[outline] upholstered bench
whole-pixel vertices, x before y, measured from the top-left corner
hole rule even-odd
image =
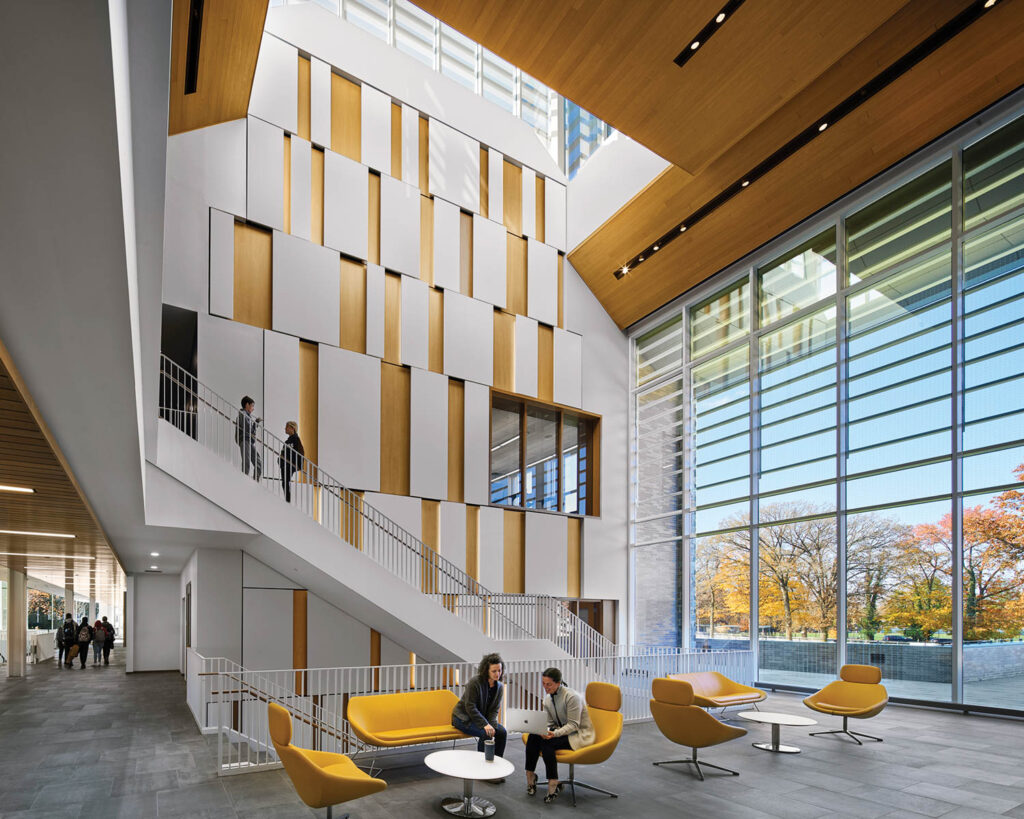
[[[451,725],[452,710],[459,699],[453,692],[446,690],[428,690],[352,697],[348,702],[347,718],[353,733],[363,742],[371,746],[387,748],[462,739],[468,736]]]

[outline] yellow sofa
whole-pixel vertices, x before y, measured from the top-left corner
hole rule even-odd
[[[687,682],[693,687],[693,704],[703,708],[725,708],[731,706],[757,703],[766,699],[767,694],[759,689],[738,683],[717,672],[708,671],[668,675],[668,679]]]
[[[467,738],[465,734],[451,725],[452,711],[459,699],[453,692],[446,690],[428,690],[352,697],[348,702],[347,718],[353,733],[367,745],[386,748]]]

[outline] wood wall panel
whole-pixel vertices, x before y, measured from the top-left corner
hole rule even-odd
[[[380,492],[389,494],[409,495],[410,475],[410,369],[395,364],[381,363],[381,468]]]
[[[283,159],[283,232],[291,234],[291,135],[285,134],[283,138],[284,142]]]
[[[429,301],[428,332],[429,341],[428,358],[428,367],[430,371],[437,373],[444,373],[444,293],[442,289],[431,288],[429,292]]]
[[[325,156],[323,150],[314,147],[311,151],[311,241],[316,244],[323,245],[324,216],[324,166]]]
[[[240,222],[234,222],[234,291],[233,312],[234,320],[266,329],[272,329],[272,232]]]
[[[401,364],[401,274],[385,273],[385,334],[384,361],[394,364]]]
[[[311,140],[311,59],[299,55],[298,60],[298,108],[297,135],[306,140]]]
[[[547,402],[553,402],[554,362],[554,355],[553,328],[540,324],[538,328],[538,399]]]
[[[448,460],[447,471],[448,485],[447,500],[460,503],[464,501],[465,454],[465,383],[456,379],[449,379],[448,412]]]
[[[402,179],[402,111],[401,106],[392,102],[391,111],[391,176],[397,179]]]
[[[422,194],[429,194],[429,121],[425,118],[421,117],[419,120],[419,187]]]
[[[332,72],[331,79],[331,150],[344,155],[356,161],[361,161],[361,91],[360,86]]]
[[[465,295],[472,296],[473,278],[473,219],[472,214],[460,212],[460,292]]]
[[[541,242],[546,242],[546,215],[545,192],[545,178],[538,176],[535,179],[535,238]]]
[[[319,379],[319,350],[317,343],[300,341],[299,350],[299,435],[303,442],[306,458],[315,463],[319,461],[318,452]]]
[[[341,297],[340,314],[340,346],[351,351],[366,354],[366,269],[364,264],[341,257],[340,262],[341,285],[340,290]]]
[[[528,243],[526,239],[509,233],[507,237],[506,282],[507,291],[506,296],[506,309],[514,314],[526,315],[528,310],[527,269],[527,263]]]
[[[381,209],[381,178],[377,173],[369,172],[368,231],[368,261],[375,264],[380,264]]]
[[[466,572],[478,582],[480,578],[479,570],[480,560],[480,507],[471,505],[466,507]]]
[[[511,392],[515,392],[515,316],[510,313],[495,309],[494,313],[493,370],[494,388]]]
[[[569,597],[582,597],[581,585],[582,571],[581,573],[582,539],[583,518],[569,517],[568,522],[567,590],[565,594]]]
[[[504,510],[504,551],[503,555],[504,573],[503,593],[520,594],[525,592],[525,512]]]
[[[488,149],[482,146],[480,148],[480,215],[485,218],[489,218],[489,164]]]
[[[564,313],[564,255],[559,253],[558,257],[557,278],[557,317],[558,327],[565,328]]]
[[[440,553],[441,523],[441,510],[439,501],[423,499],[421,503],[421,539],[426,547],[436,553]],[[438,588],[438,564],[431,560],[424,560],[421,570],[421,588],[424,593],[429,594],[435,593]]]
[[[503,164],[503,211],[504,225],[509,232],[521,236],[522,232],[522,173],[521,168],[505,160]]]
[[[420,195],[420,278],[432,287],[434,284],[434,272],[433,268],[434,256],[434,200],[429,197]]]

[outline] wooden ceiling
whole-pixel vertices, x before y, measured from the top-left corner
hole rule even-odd
[[[4,347],[0,343],[0,484],[33,488],[33,495],[0,491],[0,529],[19,531],[73,534],[75,539],[0,534],[0,565],[20,571],[62,587],[73,586],[77,593],[108,601],[124,584],[120,564],[58,448],[26,390]]]
[[[725,4],[720,0],[649,0],[551,4],[538,0],[507,0],[471,4],[448,0],[419,0],[422,7],[552,87],[674,164],[569,254],[571,262],[620,327],[629,326],[1024,84],[1024,0],[1001,0],[963,32],[618,281],[612,272],[711,200],[967,7],[967,1],[820,3],[813,0],[747,0],[680,69],[672,61]]]
[[[204,4],[201,30],[196,92],[185,95],[185,76],[190,0],[173,0],[169,118],[168,131],[170,135],[240,118],[246,116],[268,5],[268,0],[221,0]]]

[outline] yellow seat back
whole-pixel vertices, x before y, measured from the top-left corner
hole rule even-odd
[[[846,682],[864,684],[880,684],[882,677],[881,670],[876,667],[868,665],[846,664],[841,667],[840,672],[840,679]]]
[[[689,681],[657,677],[652,683],[651,713],[659,729],[667,739],[678,744],[696,748],[703,748],[722,743],[746,734],[744,729],[731,726],[722,723],[703,709],[693,704],[693,687]]]

